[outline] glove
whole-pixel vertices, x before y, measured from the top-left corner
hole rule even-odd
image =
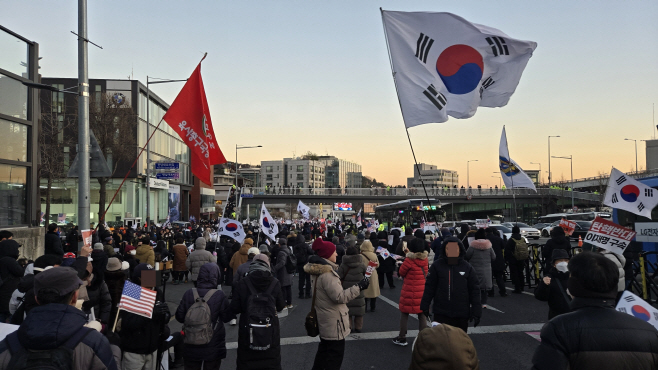
[[[370,283],[369,278],[365,278],[365,276],[357,285],[361,291],[367,289]]]
[[[422,314],[423,315],[427,318],[427,322],[430,323],[431,323],[432,319],[431,321],[432,318],[429,312],[430,311],[423,311]]]
[[[468,320],[472,322],[473,322],[473,326],[474,328],[478,326],[480,322],[480,317],[473,316]]]

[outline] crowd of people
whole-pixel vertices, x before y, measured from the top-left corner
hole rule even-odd
[[[0,321],[20,326],[0,343],[0,369],[21,369],[55,363],[70,369],[155,369],[165,355],[174,351],[170,368],[219,369],[227,354],[225,324],[238,326],[236,369],[283,369],[286,359],[282,358],[279,317],[293,306],[293,279],[298,279],[298,299],[313,300],[306,324],[308,333],[320,338],[312,370],[340,369],[346,349],[345,340],[351,333],[363,333],[367,314],[376,310],[381,290],[401,280],[399,334],[390,340],[396,345],[406,347],[409,316],[417,316],[419,333],[414,345],[409,369],[478,369],[480,361],[468,335],[469,323],[477,327],[497,287],[500,297],[508,297],[504,276],[508,268],[514,293],[523,293],[529,245],[516,226],[508,240],[493,228],[478,229],[464,225],[457,229],[443,228],[434,232],[417,229],[370,230],[347,223],[324,225],[313,221],[279,225],[280,232],[271,240],[252,225],[245,226],[246,236],[242,242],[217,234],[214,220],[192,223],[189,228],[149,227],[107,229],[101,224],[93,233],[91,247],[78,248],[82,240],[76,227],[72,227],[63,242],[57,224],[49,224],[45,239],[45,254],[32,261],[19,258],[20,246],[8,231],[0,231]],[[626,285],[626,258],[603,249],[574,254],[559,227],[543,248],[544,276],[534,291],[536,299],[548,302],[548,322],[541,331],[542,340],[533,359],[533,369],[604,368],[655,369],[658,365],[658,331],[649,324],[613,309]],[[147,272],[172,260],[171,278],[174,284],[192,283],[173,313],[165,301],[161,282],[145,278]],[[148,315],[119,307],[123,294],[135,284],[156,297]],[[180,333],[169,329],[171,317],[184,325]],[[166,270],[162,280],[170,279]]]

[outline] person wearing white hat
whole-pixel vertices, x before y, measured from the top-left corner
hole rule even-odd
[[[254,257],[260,253],[259,249],[255,247],[248,248],[248,261],[239,266],[234,275],[233,280],[234,284],[238,285],[237,284],[249,271],[249,267],[251,264]]]

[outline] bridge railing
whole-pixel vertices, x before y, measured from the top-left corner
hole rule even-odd
[[[326,196],[402,196],[407,197],[412,196],[421,198],[425,196],[425,191],[421,188],[313,188],[259,187],[246,187],[241,189],[243,194],[275,196],[306,195]],[[461,196],[482,197],[521,195],[531,195],[556,196],[570,198],[572,192],[566,190],[542,188],[538,189],[536,193],[533,189],[482,189],[438,188],[427,188],[427,195],[431,197],[444,197],[448,196],[455,197]],[[574,198],[581,200],[600,201],[602,195],[582,192],[573,192]]]

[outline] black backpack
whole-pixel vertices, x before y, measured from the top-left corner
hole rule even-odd
[[[247,301],[247,307],[246,311],[249,334],[249,349],[256,351],[264,351],[272,348],[275,333],[273,326],[274,322],[277,318],[276,307],[276,302],[272,293],[278,280],[273,279],[269,287],[263,292],[257,292],[252,283],[250,278],[246,277],[245,282],[251,293]]]
[[[297,259],[295,255],[288,251],[285,263],[285,268],[287,272],[287,273],[292,274],[296,272],[297,268]]]
[[[47,350],[32,350],[24,348],[20,343],[16,332],[9,334],[6,338],[7,344],[11,354],[11,359],[7,367],[8,369],[25,370],[70,370],[74,369],[73,358],[73,352],[76,346],[90,333],[95,329],[83,327],[67,340],[64,344],[59,347]]]

